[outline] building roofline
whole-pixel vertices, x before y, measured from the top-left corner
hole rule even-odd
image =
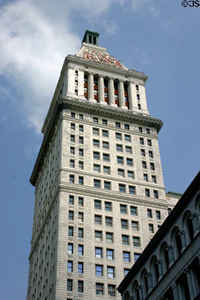
[[[149,257],[155,249],[165,235],[169,232],[169,228],[171,227],[171,223],[172,225],[180,215],[181,211],[183,211],[187,206],[188,202],[194,194],[200,187],[200,172],[198,172],[198,173],[180,199],[170,214],[166,219],[160,228],[157,232],[144,250],[142,254],[134,264],[129,272],[117,288],[120,293],[122,293],[127,287],[132,280],[133,276],[144,266]]]
[[[168,191],[166,194],[167,195],[172,195],[176,197],[180,197],[183,195],[180,193]]]

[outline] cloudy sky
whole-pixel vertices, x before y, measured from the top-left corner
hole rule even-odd
[[[183,192],[199,169],[199,152],[200,148],[199,133],[199,124],[200,102],[199,96],[200,42],[199,38],[200,18],[200,8],[181,7],[181,0],[166,1],[166,0],[56,0],[0,0],[0,102],[1,170],[0,174],[1,192],[1,215],[0,219],[1,243],[0,251],[1,265],[0,271],[1,293],[1,298],[18,300],[25,299],[27,284],[28,265],[33,213],[33,203],[34,189],[29,183],[29,179],[42,137],[40,129],[52,97],[65,56],[76,53],[80,47],[81,40],[86,29],[94,30],[100,33],[100,45],[108,48],[109,52],[128,67],[145,72],[149,77],[147,85],[147,94],[150,111],[152,115],[163,120],[164,126],[160,133],[160,146],[166,189],[172,191]]]

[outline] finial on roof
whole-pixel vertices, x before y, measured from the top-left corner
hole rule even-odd
[[[98,46],[98,41],[99,33],[87,30],[86,30],[83,38],[82,43],[85,43],[94,45]]]

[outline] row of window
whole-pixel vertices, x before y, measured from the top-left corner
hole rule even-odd
[[[96,283],[96,295],[104,295],[105,293],[104,283]],[[108,284],[107,287],[107,292],[109,296],[116,296],[116,286],[111,284]],[[79,293],[83,293],[84,291],[84,281],[82,280],[78,280],[78,286],[77,290]],[[67,291],[72,292],[73,290],[73,279],[67,279]],[[67,300],[72,300],[71,298],[67,298]]]
[[[114,241],[114,233],[112,232],[105,232],[105,238],[107,242],[109,242],[113,243]],[[133,236],[132,238],[133,246],[136,247],[141,247],[141,241],[140,237],[136,236]],[[125,245],[130,245],[130,236],[128,235],[122,234],[121,236],[122,240],[122,244]],[[95,239],[98,241],[103,241],[103,231],[97,230],[95,230]]]
[[[100,119],[97,117],[93,117],[93,123],[97,124],[101,124],[107,126],[108,124],[108,120],[106,119],[101,119],[101,122]],[[125,122],[122,126],[122,123],[117,121],[116,123],[115,121],[115,127],[118,128],[122,128],[126,130],[130,130],[130,125],[126,123]],[[138,130],[140,133],[144,133],[149,134],[151,133],[151,129],[149,128],[144,128],[140,126],[139,128],[138,126]],[[73,112],[71,112],[71,116],[74,120],[76,118],[76,114]],[[77,116],[78,119],[83,120],[83,114],[80,114],[78,115]],[[72,129],[75,129],[75,125],[76,124],[72,125]]]

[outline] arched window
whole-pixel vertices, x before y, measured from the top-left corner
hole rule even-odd
[[[173,230],[172,233],[172,246],[175,250],[175,259],[178,259],[182,252],[183,245],[182,244],[181,233],[177,225]]]
[[[133,284],[132,292],[133,296],[133,299],[136,300],[140,300],[141,299],[140,296],[140,289],[139,285],[137,281],[136,280]]]
[[[148,274],[146,270],[145,269],[142,273],[142,274],[141,278],[143,283],[145,295],[146,294],[147,296],[149,289]]]
[[[130,295],[128,291],[126,291],[124,296],[124,300],[130,300]]]
[[[156,256],[153,256],[152,260],[151,261],[151,266],[150,268],[152,276],[153,281],[152,283],[154,287],[157,283],[158,283],[160,275],[159,266],[159,264]]]
[[[160,252],[160,256],[162,265],[162,273],[164,274],[169,268],[170,263],[169,254],[169,248],[166,242],[162,244]]]
[[[177,231],[176,235],[175,236],[177,251],[178,255],[181,255],[182,249],[182,248],[181,233]]]

